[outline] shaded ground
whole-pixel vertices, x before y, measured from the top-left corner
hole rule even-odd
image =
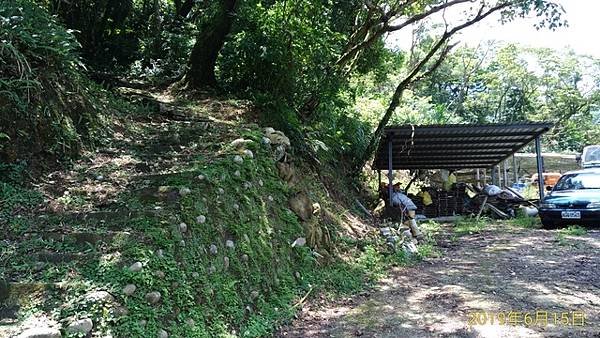
[[[563,337],[600,337],[600,229],[591,229],[583,236],[564,236],[557,230],[524,229],[503,225],[493,225],[480,233],[457,238],[452,235],[450,226],[445,227],[438,243],[444,254],[439,258],[429,259],[415,266],[395,270],[370,293],[351,299],[346,299],[334,304],[307,304],[295,322],[280,331],[279,337]],[[493,314],[494,324],[490,323],[489,313]]]

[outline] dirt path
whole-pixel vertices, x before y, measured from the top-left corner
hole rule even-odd
[[[451,240],[450,229],[446,227],[438,242],[443,252],[442,258],[430,259],[410,268],[399,268],[379,284],[372,293],[323,307],[316,304],[307,305],[298,319],[279,333],[280,337],[544,337],[600,337],[600,229],[590,229],[584,236],[561,236],[558,231],[526,229],[495,225],[480,233]],[[494,324],[481,313],[493,314]],[[582,326],[580,317],[586,315]],[[476,325],[478,320],[485,325]]]

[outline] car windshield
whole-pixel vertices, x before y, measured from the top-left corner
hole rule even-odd
[[[583,174],[572,174],[563,176],[556,185],[554,189],[555,191],[570,190],[593,189],[600,189],[600,175],[591,173],[585,173]]]

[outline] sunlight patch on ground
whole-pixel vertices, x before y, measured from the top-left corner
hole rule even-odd
[[[596,231],[590,231],[588,235],[592,235],[594,237],[588,236],[584,237],[580,236],[566,236],[568,239],[577,242],[585,243],[585,244],[600,250],[600,232]]]
[[[531,338],[544,337],[544,336],[529,328],[524,327],[520,326],[503,326],[495,324],[494,325],[489,324],[485,325],[476,325],[471,327],[471,330],[477,334],[476,337],[496,338],[519,337],[526,337]]]

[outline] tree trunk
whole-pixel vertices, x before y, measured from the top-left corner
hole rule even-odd
[[[220,3],[212,19],[201,29],[191,53],[188,63],[189,68],[183,81],[190,88],[196,89],[204,87],[216,87],[217,83],[215,73],[215,68],[218,55],[224,44],[225,40],[231,29],[234,18],[237,0],[220,0]]]

